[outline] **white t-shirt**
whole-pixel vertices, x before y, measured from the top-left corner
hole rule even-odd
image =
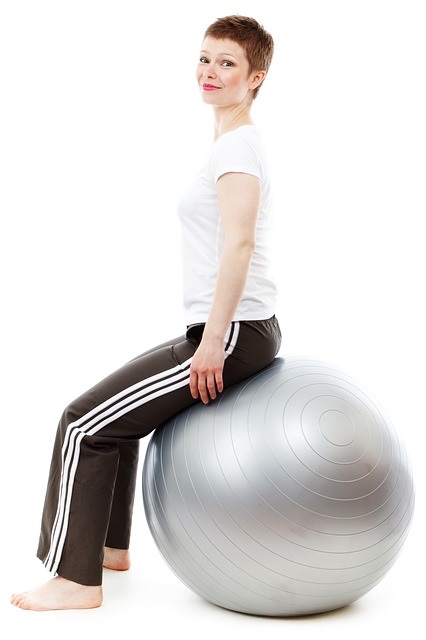
[[[182,226],[183,292],[185,318],[187,325],[206,322],[211,308],[215,290],[216,281],[224,240],[216,189],[216,182],[223,174],[231,172],[246,173],[258,177],[261,181],[262,188],[260,209],[256,229],[256,243],[244,292],[235,313],[234,320],[257,320],[266,319],[275,314],[276,288],[270,273],[268,242],[268,236],[271,229],[271,201],[269,177],[265,153],[259,131],[255,125],[244,125],[221,136],[215,141],[202,169],[191,187],[185,192],[178,206],[178,212]]]

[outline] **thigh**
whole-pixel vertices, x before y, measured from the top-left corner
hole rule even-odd
[[[66,422],[76,428],[84,435],[120,439],[133,439],[143,437],[176,413],[194,402],[189,391],[189,370],[192,357],[198,345],[197,339],[182,336],[151,350],[132,360],[94,386],[67,407],[68,416]]]
[[[181,335],[176,337],[149,349],[145,351],[141,354],[132,359],[130,362],[137,360],[142,356],[148,355],[156,352],[160,350],[164,347],[174,346],[185,341],[186,337],[185,335]]]

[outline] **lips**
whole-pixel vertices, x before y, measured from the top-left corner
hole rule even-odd
[[[216,86],[211,84],[205,83],[203,83],[202,87],[204,91],[214,91],[219,89],[220,88]]]

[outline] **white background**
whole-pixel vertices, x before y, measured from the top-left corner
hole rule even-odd
[[[425,523],[425,260],[423,219],[425,215],[425,98],[426,22],[422,0],[325,0],[180,2],[3,0],[0,5],[1,313],[1,541],[0,606],[2,625],[12,624],[11,638],[39,632],[50,638],[96,633],[107,639],[124,634],[167,638],[178,631],[191,640],[207,633],[237,633],[249,639],[267,633],[269,638],[359,638],[361,634],[410,633],[411,638],[422,637],[425,559],[422,530]],[[10,592],[33,587],[49,577],[34,556],[53,436],[62,408],[79,393],[141,351],[183,331],[180,294],[179,231],[174,208],[182,189],[191,180],[212,138],[212,116],[199,98],[194,76],[203,31],[216,17],[233,13],[255,16],[273,35],[277,46],[273,66],[255,104],[254,115],[268,142],[275,183],[275,268],[280,290],[279,312],[284,338],[281,355],[310,355],[338,365],[360,381],[379,400],[406,442],[414,465],[417,499],[415,519],[402,555],[384,580],[359,602],[337,613],[296,620],[254,618],[221,610],[196,597],[172,574],[155,548],[144,518],[140,490],[137,497],[132,545],[133,567],[127,574],[105,573],[105,605],[95,611],[36,613],[17,610],[8,603]]]

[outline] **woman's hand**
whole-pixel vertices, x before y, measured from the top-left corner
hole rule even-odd
[[[223,340],[217,341],[202,340],[198,348],[193,357],[190,369],[190,390],[193,398],[200,398],[203,403],[207,405],[210,400],[214,400],[223,389],[223,369],[225,356]]]

